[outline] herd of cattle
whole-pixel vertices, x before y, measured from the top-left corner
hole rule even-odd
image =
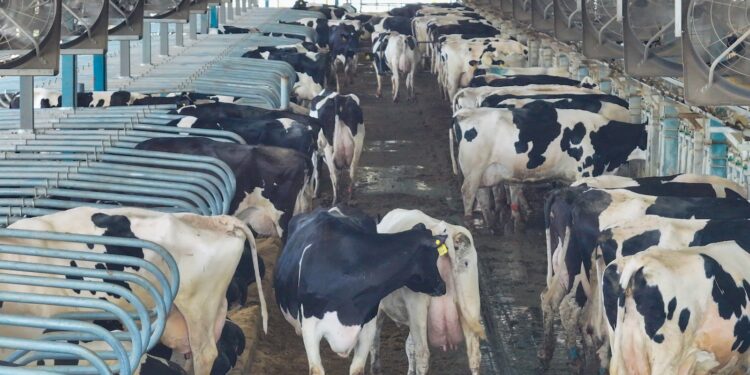
[[[621,167],[647,158],[648,124],[631,123],[628,102],[598,90],[588,79],[578,81],[553,68],[527,68],[528,49],[470,7],[454,4],[409,5],[383,13],[355,13],[351,7],[316,6],[299,2],[294,7],[319,11],[327,17],[295,21],[314,30],[316,38],[285,46],[250,49],[243,57],[287,61],[297,73],[290,110],[270,110],[234,104],[235,98],[186,92],[162,95],[122,92],[79,93],[78,106],[175,104],[176,127],[229,130],[247,142],[246,146],[197,137],[152,138],[137,145],[137,149],[216,157],[226,163],[236,176],[236,193],[230,205],[231,217],[165,213],[127,207],[105,210],[83,207],[17,222],[11,228],[138,238],[155,242],[169,251],[180,269],[180,286],[160,344],[143,359],[140,373],[224,374],[234,366],[246,343],[241,330],[226,318],[228,309],[246,303],[249,284],[256,283],[264,332],[269,321],[262,286],[265,268],[256,248],[256,236],[281,237],[284,245],[273,274],[273,288],[280,311],[304,342],[311,374],[324,374],[319,341],[325,338],[334,352],[344,356],[354,353],[349,374],[364,374],[368,355],[373,373],[380,373],[379,336],[385,316],[411,329],[405,345],[411,374],[427,374],[431,348],[454,349],[464,341],[472,375],[480,373],[480,341],[485,335],[481,319],[476,250],[471,232],[475,207],[481,211],[486,227],[494,232],[510,220],[519,227],[530,210],[523,193],[523,184],[557,181],[577,182],[547,194],[544,210],[547,245],[547,286],[541,296],[544,333],[538,356],[548,366],[556,344],[555,319],[559,315],[569,359],[577,365],[596,357],[603,372],[614,374],[691,374],[744,372],[750,368],[750,242],[743,230],[750,229],[750,205],[744,188],[718,177],[692,175],[640,178],[614,176]],[[391,75],[393,100],[398,100],[402,75],[411,100],[415,96],[414,79],[419,66],[430,67],[454,112],[448,131],[454,173],[460,174],[466,227],[452,225],[416,210],[393,209],[378,222],[358,209],[341,206],[313,209],[325,163],[332,186],[332,204],[350,199],[366,130],[358,96],[340,93],[357,73],[361,40],[369,41],[380,97],[382,76]],[[1,260],[130,272],[151,280],[146,270],[117,264],[67,261],[2,253]],[[150,251],[120,246],[87,246],[35,241],[36,246],[136,256],[166,268]],[[54,316],[67,308],[5,302],[0,305],[3,314]],[[81,290],[0,285],[0,290],[76,296]],[[60,107],[60,92],[36,89],[36,107]],[[3,327],[3,336],[31,338],[43,333],[34,327]],[[128,302],[100,290],[91,294],[122,306]],[[0,107],[18,107],[17,95],[0,96]],[[143,288],[124,283],[140,298],[152,300]],[[223,26],[222,33],[253,32],[257,30]],[[3,238],[1,243],[23,245],[25,240]]]

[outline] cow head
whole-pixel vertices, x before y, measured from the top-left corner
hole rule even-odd
[[[445,294],[446,290],[446,285],[438,269],[438,258],[447,256],[448,251],[446,243],[447,235],[441,235],[433,236],[432,232],[425,227],[424,224],[418,224],[410,230],[416,233],[417,239],[416,243],[417,248],[414,254],[412,273],[406,284],[408,288],[416,292],[428,294],[434,296],[440,296]]]

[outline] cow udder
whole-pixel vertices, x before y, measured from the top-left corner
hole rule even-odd
[[[446,256],[441,256],[438,260],[438,269],[442,278],[446,285],[446,295],[431,298],[428,313],[428,340],[431,346],[441,348],[444,350],[453,349],[463,341],[464,337],[455,301],[455,286],[453,282],[451,260]]]

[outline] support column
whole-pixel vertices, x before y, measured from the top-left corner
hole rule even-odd
[[[230,1],[228,1],[225,5],[227,20],[234,20],[234,10],[233,3]]]
[[[177,23],[175,24],[176,36],[176,46],[180,47],[184,47],[184,25],[181,23]]]
[[[77,99],[76,91],[77,89],[77,55],[61,55],[61,64],[60,71],[62,78],[62,85],[61,89],[62,99],[62,107],[75,108]]]
[[[219,10],[216,5],[211,5],[209,11],[209,27],[212,28],[218,28],[219,14],[218,16]]]
[[[142,65],[150,65],[152,60],[151,59],[152,45],[151,26],[151,22],[144,22],[144,29],[142,41]]]
[[[197,32],[198,14],[192,14],[191,12],[188,27],[189,25],[189,39],[192,40],[197,40]]]
[[[94,73],[93,82],[93,91],[107,91],[107,71],[106,54],[98,54],[93,56],[93,69]]]
[[[728,145],[725,133],[719,132],[710,132],[710,128],[723,127],[723,124],[719,121],[715,119],[711,119],[709,122],[709,128],[708,130],[711,144],[710,145],[710,157],[708,169],[710,174],[727,178],[727,171]]]
[[[285,75],[282,75],[280,81],[280,101],[281,99],[280,108],[282,110],[286,110],[289,106],[289,77]]]
[[[169,31],[167,23],[159,23],[159,27],[160,49],[160,56],[169,56]]]
[[[130,41],[128,40],[122,40],[119,42],[120,48],[120,75],[119,73],[120,78],[129,78],[131,74],[131,65],[130,67],[131,62]]]
[[[534,38],[529,40],[528,47],[529,52],[528,53],[528,67],[539,67],[539,57],[540,43],[538,39]]]
[[[223,25],[227,24],[227,13],[225,3],[222,1],[219,7],[219,22],[222,26]]]
[[[20,129],[23,131],[33,132],[34,128],[34,76],[20,76]]]
[[[663,103],[662,110],[663,115],[661,121],[660,143],[661,157],[660,175],[669,175],[676,174],[678,170],[679,138],[679,130],[680,122],[677,110],[675,106],[671,104]]]

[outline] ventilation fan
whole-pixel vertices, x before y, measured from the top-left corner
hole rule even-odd
[[[188,17],[192,0],[146,0],[144,13],[146,18],[167,20],[179,22],[187,22]]]
[[[512,0],[513,4],[513,19],[519,23],[527,25],[531,23],[531,0]]]
[[[622,19],[621,14],[618,14],[618,0],[585,0],[581,10],[583,43],[583,53],[587,58],[598,59],[614,59],[623,57]]]
[[[140,39],[143,32],[144,0],[109,0],[110,7],[109,10],[109,35],[110,39]]]
[[[681,44],[675,36],[675,22],[674,0],[623,0],[623,25],[625,60],[625,69],[627,74],[637,77],[646,77],[665,76],[678,77],[682,75]]]
[[[25,76],[44,75],[56,75],[59,67],[60,39],[61,29],[60,25],[62,9],[60,0],[0,0],[0,75],[21,75]]]
[[[540,32],[550,32],[554,30],[554,4],[552,0],[531,0],[531,20],[532,28]]]
[[[750,105],[750,46],[747,39],[750,35],[750,4],[744,1],[710,1],[682,0],[682,26],[683,70],[686,102],[696,105]]]
[[[581,4],[582,0],[553,0],[554,4],[554,30],[556,39],[566,42],[573,41],[582,41],[582,26],[581,17],[582,13]]]
[[[106,50],[107,45],[108,15],[109,5],[106,0],[63,0],[62,5],[63,10],[61,22],[61,46],[63,54],[103,54]]]

